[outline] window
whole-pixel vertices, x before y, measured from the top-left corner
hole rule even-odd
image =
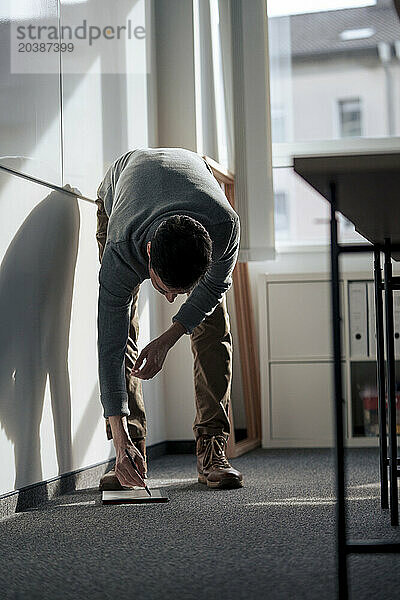
[[[322,197],[300,181],[293,172],[293,156],[323,152],[351,152],[400,149],[400,42],[400,22],[392,1],[386,0],[310,0],[302,3],[291,0],[267,0],[268,16],[272,141],[276,210],[276,233],[277,245],[312,245],[327,244],[329,239],[328,206]],[[342,220],[340,229],[342,240],[355,241],[361,240],[353,225]],[[287,234],[283,235],[283,203],[286,207],[285,221],[288,225]]]
[[[271,121],[272,135],[275,142],[284,142],[286,138],[286,123],[284,110],[282,107],[276,108],[271,107]]]
[[[289,235],[289,208],[287,194],[284,192],[274,192],[274,199],[275,205],[274,209],[275,223],[275,233],[277,239],[287,239]]]
[[[339,133],[340,137],[356,137],[362,135],[361,118],[361,102],[359,98],[354,99],[340,100],[338,101],[339,121]]]

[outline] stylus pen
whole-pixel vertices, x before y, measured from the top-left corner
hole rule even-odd
[[[139,472],[133,459],[127,449],[125,449],[126,454],[128,457],[130,461],[133,468],[137,474],[138,474],[140,478],[141,476]],[[151,493],[147,485],[145,483],[145,489],[150,496],[151,496]]]

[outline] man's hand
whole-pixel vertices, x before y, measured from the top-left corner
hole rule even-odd
[[[110,416],[109,420],[113,436],[113,441],[116,452],[115,472],[121,485],[129,487],[137,486],[144,487],[145,483],[143,479],[145,472],[145,463],[144,458],[129,437],[126,417],[118,416]],[[140,475],[136,473],[129,460],[126,454],[126,449],[134,460]]]
[[[70,185],[68,184],[66,184],[62,187],[69,192],[71,192],[75,194],[82,195],[81,191],[77,188],[74,188]]]
[[[134,444],[131,442],[123,446],[116,447],[116,455],[115,472],[121,485],[130,487],[135,486],[145,487],[145,483],[143,478],[144,472],[144,458]],[[136,464],[138,471],[143,475],[138,475],[132,466],[126,454],[127,449]]]
[[[150,379],[156,375],[161,370],[167,354],[170,349],[176,342],[186,331],[183,325],[176,320],[167,331],[147,345],[142,351],[138,357],[134,366],[130,374],[141,379]],[[146,364],[140,370],[140,368],[146,358]]]
[[[167,354],[171,346],[170,340],[164,336],[160,336],[148,344],[141,352],[130,374],[144,380],[150,379],[156,375],[161,370]],[[140,368],[143,363],[145,359],[146,361],[141,370]]]

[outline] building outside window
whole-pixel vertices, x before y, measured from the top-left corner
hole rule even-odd
[[[400,22],[392,0],[317,0],[304,3],[288,0],[268,0],[267,7],[268,12],[272,138],[275,196],[278,203],[284,193],[286,198],[288,231],[285,237],[281,235],[278,206],[276,226],[277,245],[327,245],[329,238],[329,204],[292,171],[293,156],[301,154],[317,154],[321,152],[356,152],[361,150],[400,149]],[[342,241],[358,241],[362,239],[352,225],[342,220],[340,231]]]

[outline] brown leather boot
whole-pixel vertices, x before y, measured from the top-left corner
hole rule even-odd
[[[221,434],[219,435],[202,435],[197,439],[196,448],[198,476],[198,481],[212,488],[228,489],[243,487],[243,478],[242,474],[231,466],[225,455],[227,441],[225,436]]]
[[[99,484],[99,491],[110,490],[116,491],[114,490],[130,489],[121,485],[115,472],[114,468],[108,472],[101,477]],[[145,438],[140,440],[133,440],[133,442],[136,447],[141,453],[145,460],[145,469],[146,469],[144,478],[147,478],[147,468],[146,453]]]

